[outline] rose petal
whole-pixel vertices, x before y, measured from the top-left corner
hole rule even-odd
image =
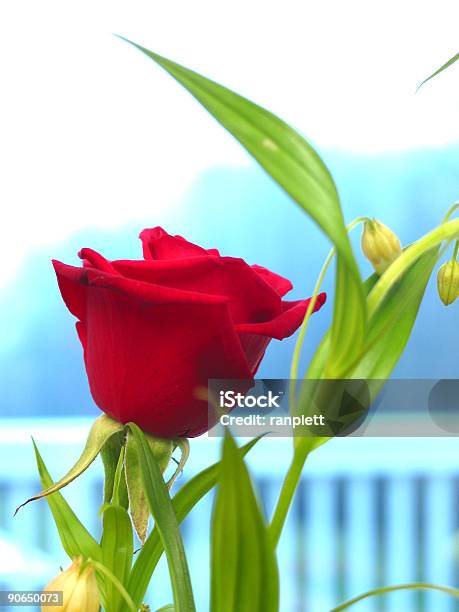
[[[112,262],[117,272],[125,277],[163,286],[197,292],[227,297],[229,301],[229,309],[234,322],[261,322],[277,316],[281,311],[281,301],[277,292],[254,270],[241,259],[226,257],[216,257],[202,256],[185,259],[136,261],[123,260]]]
[[[169,235],[162,227],[156,227],[151,229],[144,229],[139,236],[142,242],[143,251],[143,255],[146,260],[151,259],[157,260],[168,259],[177,259],[208,255],[206,249],[187,241],[183,237]]]
[[[282,302],[283,311],[279,316],[269,321],[257,323],[240,324],[236,325],[236,331],[241,334],[255,334],[275,338],[281,340],[293,334],[303,321],[310,299],[305,300],[295,301],[290,302],[286,301]],[[322,307],[326,300],[326,294],[321,292],[317,297],[313,312],[317,311]]]
[[[118,292],[114,286],[105,287],[91,283],[87,293],[87,331],[85,343],[85,361],[92,395],[98,406],[109,415],[123,423],[133,421],[146,431],[161,437],[194,436],[208,429],[208,403],[197,395],[206,391],[209,378],[250,378],[251,373],[227,309],[226,303],[198,304],[190,302],[145,302],[134,292]]]
[[[252,269],[260,276],[271,286],[276,290],[281,297],[282,297],[287,293],[292,290],[293,286],[291,282],[287,279],[275,273],[264,267],[257,265],[251,265]]]

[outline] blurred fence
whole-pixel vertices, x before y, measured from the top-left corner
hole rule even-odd
[[[456,584],[458,576],[456,533],[458,527],[459,475],[459,446],[455,439],[336,439],[314,453],[305,472],[279,547],[279,563],[282,585],[281,612],[326,612],[342,600],[377,586],[414,581]],[[39,489],[30,438],[33,433],[53,477],[61,476],[79,454],[89,426],[86,420],[53,420],[42,421],[6,420],[0,422],[0,589],[38,589],[68,561],[62,551],[46,502],[35,502],[26,507],[13,519],[12,514],[17,505]],[[183,529],[195,590],[198,612],[208,610],[209,527],[212,499],[208,495],[184,522]],[[250,465],[255,475],[262,504],[270,515],[290,456],[291,440],[264,440],[251,452]],[[356,605],[355,611],[447,612],[459,609],[458,602],[442,594],[423,592],[403,592]],[[97,461],[79,480],[64,491],[64,495],[85,525],[97,536],[99,529],[98,509],[101,501],[102,473]],[[191,458],[179,485],[218,457],[218,440],[200,439],[193,442]],[[148,597],[153,609],[171,601],[167,570],[163,560]]]

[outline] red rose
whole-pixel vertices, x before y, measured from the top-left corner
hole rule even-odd
[[[291,335],[301,324],[309,301],[282,301],[281,297],[293,287],[289,281],[260,266],[250,266],[241,259],[220,256],[217,250],[206,250],[178,236],[172,236],[159,227],[141,232],[144,260],[122,260],[110,262],[91,249],[82,249],[83,268],[70,266],[57,261],[53,262],[62,296],[70,312],[78,318],[77,329],[84,351],[84,358],[92,396],[101,410],[122,423],[133,421],[145,431],[162,437],[197,436],[208,430],[208,404],[197,396],[199,388],[207,387],[208,379],[249,379],[253,377],[272,338],[281,339]],[[325,301],[325,294],[320,294],[314,310],[319,309]]]

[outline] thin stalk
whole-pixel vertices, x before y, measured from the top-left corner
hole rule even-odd
[[[314,287],[312,296],[303,320],[294,349],[290,371],[290,393],[289,391],[291,411],[293,413],[296,405],[295,388],[295,382],[298,376],[299,362],[304,341],[311,316],[322,284],[331,262],[337,250],[333,247],[327,256],[318,277]],[[347,225],[346,229],[349,232],[360,223],[371,221],[366,217],[358,217]]]
[[[366,592],[332,609],[331,612],[340,612],[365,599],[370,597],[387,594],[393,592],[404,590],[432,590],[441,592],[454,597],[459,597],[459,589],[437,585],[429,583],[413,583],[409,584],[404,584],[386,587],[383,587]]]
[[[284,480],[280,495],[277,503],[269,529],[269,533],[274,546],[277,546],[287,515],[300,479],[304,464],[312,447],[310,438],[302,438],[300,444],[295,447],[293,458]]]
[[[137,608],[129,594],[123,585],[113,573],[103,564],[92,559],[88,559],[86,563],[92,566],[99,572],[111,581],[114,586],[119,592],[125,601],[128,608],[131,612],[137,612]]]

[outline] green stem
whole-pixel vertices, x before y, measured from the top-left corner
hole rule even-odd
[[[459,202],[455,202],[448,211],[444,218],[443,223],[447,222],[454,213],[455,211],[459,209]]]
[[[269,529],[274,545],[277,545],[301,475],[307,457],[314,446],[310,438],[304,438],[296,445],[292,461],[285,478]],[[317,296],[327,271],[336,251],[333,247],[329,253],[322,267],[315,285],[312,296],[305,315],[294,350],[290,373],[290,395],[291,411],[294,412],[296,404],[295,390],[295,383],[298,375],[300,355],[311,315],[316,302]],[[358,217],[346,226],[348,233],[359,224],[371,221],[368,217]]]
[[[456,241],[454,250],[452,260],[455,261],[457,260],[457,258],[459,250],[459,240],[457,241]]]
[[[459,597],[459,589],[427,583],[413,583],[409,584],[404,584],[386,587],[383,587],[369,591],[354,598],[332,609],[331,612],[340,612],[365,599],[370,597],[387,594],[393,592],[404,590],[432,590],[441,592],[455,597]]]
[[[270,536],[275,547],[278,542],[291,504],[302,473],[303,468],[312,446],[310,438],[302,438],[299,443],[295,448],[293,458],[284,480],[283,484],[273,516],[269,529]]]
[[[312,296],[302,323],[295,346],[293,354],[290,372],[290,391],[289,391],[291,411],[293,414],[296,404],[296,396],[295,382],[298,376],[299,364],[300,357],[310,318],[312,314],[316,301],[320,289],[331,262],[337,250],[333,247],[328,254],[320,272],[314,287]],[[358,217],[346,226],[347,231],[349,232],[360,223],[370,222],[370,219],[366,217]]]
[[[125,601],[129,609],[133,612],[137,612],[138,609],[132,600],[132,599],[122,584],[114,574],[103,564],[92,559],[88,559],[86,562],[87,564],[92,566],[98,571],[111,581],[114,586],[119,592]]]

